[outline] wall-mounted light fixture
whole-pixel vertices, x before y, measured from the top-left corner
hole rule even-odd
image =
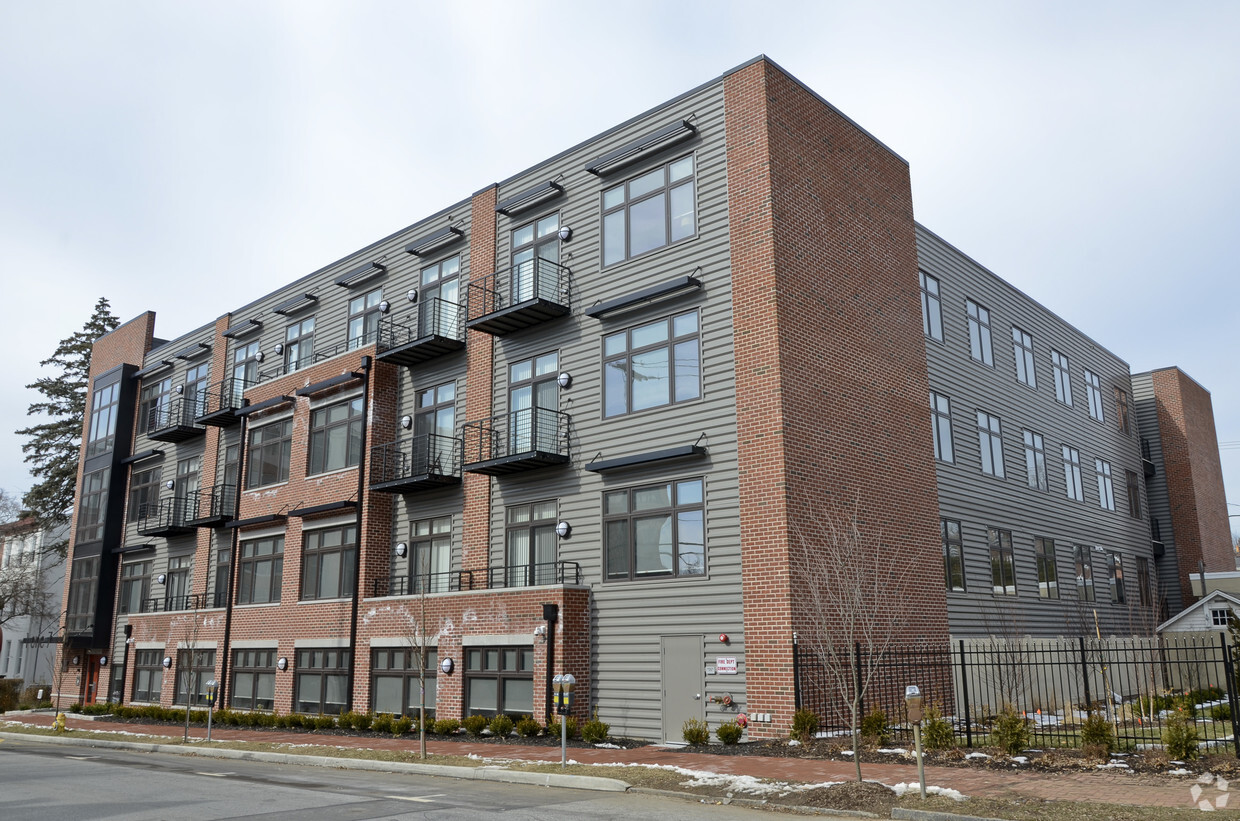
[[[286,657],[280,657],[277,662],[278,670],[282,671],[286,671],[288,667],[288,661]]]
[[[401,417],[400,423],[401,427],[405,430],[410,430],[413,425],[413,420],[411,416],[407,415]]]
[[[275,346],[275,353],[278,355],[283,355],[285,347],[283,343],[277,343]]]
[[[568,538],[571,534],[572,529],[571,524],[566,521],[559,521],[555,527],[555,531],[560,538]]]
[[[167,578],[166,574],[161,573],[156,577],[156,581],[161,585],[166,584]]]
[[[260,363],[264,360],[265,356],[263,352],[261,350],[255,354],[255,361]]]
[[[390,303],[386,300],[384,300],[379,303],[378,307],[380,312],[384,314],[388,313],[390,309]]]
[[[440,665],[442,672],[446,674],[451,674],[454,668],[454,663],[451,657],[443,659]]]
[[[184,385],[179,385],[177,386],[176,387],[175,392],[179,395],[183,394],[184,392]]]
[[[175,487],[175,480],[167,480],[165,483],[165,488],[168,490],[173,490]]]
[[[162,666],[166,669],[170,668],[172,665],[172,658],[168,656],[165,656],[162,662]]]
[[[398,542],[395,547],[395,552],[398,557],[405,557],[407,553],[408,547],[405,542]]]
[[[534,636],[541,639],[541,641],[545,643],[547,639],[547,627],[545,624],[536,626],[534,632]]]
[[[557,384],[562,388],[568,389],[572,383],[572,377],[570,373],[566,372],[561,372],[557,378]]]
[[[108,656],[101,656],[99,660],[100,666],[106,666],[108,663]]]
[[[407,293],[407,300],[411,303],[416,303],[418,300],[418,291],[415,289],[410,289]]]
[[[558,232],[558,237],[561,242],[568,242],[571,238],[574,230],[568,226],[562,226]]]

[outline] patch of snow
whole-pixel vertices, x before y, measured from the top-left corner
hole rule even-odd
[[[839,752],[843,755],[851,756],[855,753],[851,750],[843,750]]]
[[[1110,763],[1094,765],[1096,769],[1115,769],[1130,770],[1129,765],[1123,762],[1110,762]]]
[[[1169,771],[1167,774],[1177,776],[1192,775],[1191,771],[1183,768],[1177,768]]]
[[[902,748],[881,748],[876,751],[881,754],[909,755],[909,750]]]
[[[801,744],[800,740],[793,739],[789,741],[789,746],[792,747],[800,746]]]
[[[987,754],[979,752],[971,752],[964,757],[967,759],[991,759],[991,756]]]
[[[966,796],[954,789],[928,785],[926,788],[927,795],[940,795],[958,801],[964,801]],[[907,792],[920,792],[920,785],[917,783],[900,783],[891,787],[897,796],[902,796]]]
[[[624,749],[619,745],[612,744],[610,743],[604,742],[602,743],[597,743],[593,746],[596,748],[605,749]]]
[[[1019,764],[1027,764],[1029,760],[1026,756],[1016,756],[1011,759],[1014,763]]]

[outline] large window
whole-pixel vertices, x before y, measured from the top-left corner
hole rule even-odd
[[[1120,432],[1126,435],[1130,435],[1130,430],[1129,415],[1130,411],[1127,391],[1120,388],[1116,387],[1113,389],[1116,406],[1117,418],[1117,425]]]
[[[988,528],[988,538],[992,575],[993,592],[998,595],[1016,595],[1016,589],[1014,565],[1014,552],[1010,531],[993,528]]]
[[[1071,389],[1069,360],[1066,356],[1052,349],[1051,354],[1055,384],[1056,399],[1066,405],[1072,406],[1072,393]]]
[[[165,609],[169,611],[191,609],[191,604],[189,592],[191,584],[193,564],[193,554],[169,557],[164,587],[165,597]]]
[[[1055,552],[1055,544],[1053,540],[1039,537],[1034,539],[1035,553],[1040,597],[1058,599],[1059,595],[1057,575],[1057,562]]]
[[[92,396],[91,418],[87,444],[86,457],[88,458],[111,451],[114,447],[117,416],[117,407],[120,391],[120,383],[113,383],[103,387],[96,388]]]
[[[690,155],[673,161],[621,184],[605,190],[602,195],[603,266],[610,265],[691,237],[695,234],[694,156]]]
[[[451,516],[414,522],[411,528],[410,561],[409,570],[411,583],[409,589],[414,594],[447,592],[450,588],[451,546]]]
[[[508,453],[513,454],[536,450],[557,452],[560,447],[558,426],[544,410],[559,411],[558,375],[558,352],[552,352],[513,363],[509,367],[509,395],[510,425]]]
[[[231,400],[239,402],[246,387],[255,384],[258,380],[258,365],[259,341],[255,340],[249,343],[243,344],[238,343],[234,349],[232,375],[233,383]]]
[[[347,332],[348,347],[352,349],[372,344],[377,340],[378,324],[381,317],[382,289],[378,288],[349,300],[348,334]]]
[[[1112,603],[1124,603],[1126,599],[1122,558],[1120,553],[1109,550],[1106,554],[1107,560],[1107,573]]]
[[[205,705],[207,697],[207,682],[214,679],[215,650],[197,650],[183,649],[178,652],[174,704]]]
[[[172,376],[167,376],[161,380],[145,383],[141,389],[138,428],[140,432],[147,432],[158,427],[166,421],[163,417],[171,398],[172,386]]]
[[[303,567],[302,572],[302,599],[346,598],[353,595],[356,563],[356,525],[304,531]]]
[[[604,337],[604,414],[608,417],[696,399],[701,395],[700,375],[701,371],[698,316],[695,310],[646,324]]]
[[[159,484],[161,477],[161,467],[157,467],[144,470],[136,470],[132,473],[128,511],[128,518],[131,523],[154,514],[159,492]]]
[[[150,560],[125,563],[122,568],[122,581],[118,605],[119,613],[140,613],[143,600],[149,597],[149,589],[151,566]]]
[[[465,710],[467,715],[479,714],[486,715],[507,714],[511,716],[519,716],[533,713],[533,675],[534,655],[532,646],[506,646],[502,647],[464,647],[466,662],[464,680],[466,701]]]
[[[1115,505],[1111,467],[1109,463],[1100,459],[1095,459],[1095,468],[1100,508],[1107,510],[1115,510]]]
[[[438,658],[437,648],[432,647],[426,648],[420,653],[417,647],[372,648],[371,673],[371,712],[417,717],[423,704],[421,694],[424,685],[426,714],[430,719],[435,716]],[[422,671],[419,675],[419,655],[423,655]]]
[[[237,604],[249,604],[279,602],[281,597],[282,570],[284,546],[283,535],[241,542],[238,569],[238,581]]]
[[[1012,334],[1017,380],[1033,388],[1036,388],[1036,380],[1032,338],[1030,334],[1013,325]]]
[[[559,214],[552,214],[512,230],[512,299],[514,303],[519,303],[536,297],[557,299],[561,296],[555,292],[559,276],[558,266],[560,258]]]
[[[1023,438],[1026,462],[1027,482],[1029,487],[1045,491],[1048,487],[1044,442],[1042,435],[1026,429],[1023,433]]]
[[[1076,578],[1078,598],[1083,601],[1094,601],[1095,597],[1092,574],[1092,563],[1089,546],[1074,545],[1074,567]]]
[[[992,336],[989,310],[970,300],[966,300],[967,314],[970,343],[970,352],[973,359],[989,366],[993,366]]]
[[[350,665],[350,651],[346,649],[299,649],[297,653],[294,705],[296,712],[327,715],[338,714],[344,711],[349,691]]]
[[[94,626],[100,559],[97,555],[74,559],[73,563],[68,592],[68,613],[66,619],[66,627],[69,632],[86,632]]]
[[[315,321],[315,317],[312,316],[290,324],[286,328],[284,348],[284,364],[286,373],[290,373],[310,365],[313,361],[313,345]]]
[[[79,501],[79,509],[76,537],[78,543],[103,539],[110,472],[110,467],[86,475],[83,480],[82,490]]]
[[[203,362],[189,368],[186,373],[182,394],[188,408],[188,416],[184,421],[188,422],[205,412],[204,402],[209,383],[210,362]]]
[[[272,649],[243,649],[234,651],[233,660],[233,684],[231,690],[230,706],[234,709],[251,710],[272,710],[274,706],[274,695],[276,672],[276,651]]]
[[[999,478],[1005,477],[1002,445],[1001,426],[999,418],[983,411],[977,411],[977,423],[981,461],[982,472]]]
[[[361,461],[363,416],[363,398],[359,396],[348,401],[313,410],[311,414],[311,425],[308,474],[311,475],[356,466]]]
[[[919,281],[921,294],[923,318],[923,331],[926,336],[937,341],[943,341],[943,333],[941,311],[941,293],[939,280],[919,270]]]
[[[941,519],[941,528],[945,568],[946,584],[947,590],[963,592],[967,589],[963,561],[963,548],[961,526],[958,521]]]
[[[506,511],[506,586],[514,587],[553,583],[556,579],[556,504],[553,500],[509,507]]]
[[[287,419],[251,430],[249,452],[247,456],[247,488],[253,488],[288,481],[291,452],[293,419]]]
[[[1135,471],[1125,470],[1126,482],[1126,495],[1129,515],[1133,518],[1141,519],[1140,481]]]
[[[931,391],[930,396],[931,416],[935,455],[936,459],[947,462],[954,462],[954,453],[952,437],[950,401],[947,396]]]
[[[225,607],[227,602],[229,579],[229,573],[231,558],[229,547],[218,548],[216,552],[212,606],[219,608]]]
[[[1078,450],[1067,445],[1062,445],[1062,457],[1064,470],[1067,498],[1078,501],[1084,501],[1081,468],[1080,455]]]
[[[1084,372],[1084,378],[1087,390],[1087,395],[1089,411],[1090,416],[1099,421],[1104,421],[1104,417],[1102,399],[1102,395],[1099,376],[1087,369]]]
[[[416,396],[416,408],[414,418],[414,428],[413,473],[441,473],[452,469],[455,452],[454,434],[455,430],[455,382],[448,382],[437,386],[418,390]]]
[[[134,673],[132,695],[132,701],[160,703],[161,698],[162,681],[164,669],[162,665],[162,651],[155,649],[135,650],[133,669]]]
[[[625,580],[664,576],[699,576],[705,574],[705,537],[703,479],[697,478],[604,493],[604,549],[607,580]]]

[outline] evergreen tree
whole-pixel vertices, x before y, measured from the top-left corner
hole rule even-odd
[[[15,432],[27,438],[22,447],[32,475],[40,480],[23,496],[23,505],[32,512],[43,526],[49,529],[67,521],[72,511],[86,402],[92,347],[96,339],[119,326],[119,319],[112,314],[107,298],[99,298],[93,314],[81,330],[62,340],[51,357],[40,362],[43,367],[51,366],[57,371],[54,375],[40,378],[25,387],[37,391],[44,398],[29,405],[28,416],[43,417],[47,420]],[[65,541],[48,547],[64,554],[67,545]]]

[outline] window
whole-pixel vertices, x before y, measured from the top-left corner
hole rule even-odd
[[[1227,627],[1229,610],[1226,608],[1213,608],[1210,610],[1211,616],[1211,622],[1213,627]]]
[[[294,702],[295,710],[300,713],[335,715],[344,711],[349,691],[350,665],[350,651],[346,649],[299,649],[297,653],[297,667]]]
[[[533,713],[533,646],[505,646],[501,647],[463,647],[466,662],[464,678],[466,714],[498,715],[503,714],[518,716]]]
[[[251,430],[247,469],[247,489],[288,481],[292,439],[292,418]]]
[[[930,396],[931,416],[935,455],[936,459],[947,462],[954,461],[949,398],[941,394],[931,391]]]
[[[154,649],[135,650],[134,661],[134,678],[132,694],[132,701],[160,703],[161,698],[162,680],[163,676],[162,651]]]
[[[120,387],[120,383],[113,383],[104,387],[96,388],[92,396],[91,417],[86,454],[87,458],[112,451],[115,443],[115,435]]]
[[[1123,569],[1121,555],[1114,551],[1108,551],[1106,555],[1107,559],[1107,573],[1112,603],[1125,603],[1125,594]]]
[[[197,705],[206,703],[207,692],[206,683],[214,678],[214,650],[194,650],[184,649],[178,651],[177,660],[176,685],[174,696],[174,704],[186,704]]]
[[[450,588],[451,546],[451,516],[414,522],[411,528],[410,584],[409,589],[413,594],[447,592]]]
[[[421,269],[418,308],[419,323],[417,332],[419,337],[435,334],[456,339],[460,334],[459,321],[459,288],[460,256],[456,255]],[[558,236],[554,253],[558,254]]]
[[[1095,598],[1092,575],[1092,566],[1089,546],[1075,545],[1074,550],[1074,564],[1078,595],[1079,600],[1093,602]]]
[[[192,575],[193,555],[173,556],[168,559],[167,571],[164,588],[165,596],[165,609],[170,611],[190,609],[189,591]]]
[[[417,405],[414,418],[413,473],[442,473],[452,468],[455,452],[455,382],[448,382],[441,385],[417,391]],[[425,457],[425,464],[418,463]]]
[[[1128,397],[1127,392],[1120,388],[1113,388],[1117,415],[1117,425],[1120,432],[1126,435],[1130,435],[1129,410]]]
[[[556,292],[558,280],[558,265],[560,258],[559,221],[558,214],[553,214],[521,226],[512,231],[512,297],[515,304],[539,296],[546,298],[560,298]]]
[[[349,300],[348,337],[349,350],[374,343],[377,339],[378,325],[381,315],[382,289],[379,288]]]
[[[627,580],[660,576],[699,576],[705,574],[705,543],[703,479],[697,478],[604,493],[604,549],[607,580]]]
[[[234,489],[238,486],[238,481],[240,450],[240,443],[224,445],[221,460],[223,470],[217,473],[217,477],[222,477],[222,484]]]
[[[1129,516],[1136,519],[1141,519],[1140,481],[1137,474],[1133,471],[1125,470],[1126,486],[1126,492]]]
[[[989,366],[993,366],[992,341],[989,310],[970,300],[966,300],[970,343],[970,350],[972,358]]]
[[[1087,390],[1087,397],[1090,416],[1099,421],[1104,420],[1101,390],[1099,376],[1087,369],[1083,371]]]
[[[200,490],[202,455],[179,460],[177,464],[177,473],[175,485],[175,496],[180,499],[197,500]],[[192,512],[196,509],[191,506],[187,509]]]
[[[66,627],[69,632],[84,632],[93,629],[100,560],[98,556],[77,558],[73,561],[68,593],[68,614],[66,618]]]
[[[424,659],[419,666],[420,650],[415,647],[402,648],[376,648],[372,649],[371,674],[371,712],[417,717],[422,706],[420,694],[424,684],[426,714],[428,718],[434,718],[436,705],[438,654],[435,647],[424,648]]]
[[[1062,455],[1067,497],[1077,501],[1084,501],[1080,459],[1079,451],[1066,445],[1062,445]]]
[[[346,598],[352,596],[355,583],[357,529],[354,524],[342,527],[304,531],[303,567],[302,572],[302,599]]]
[[[506,511],[506,585],[512,587],[551,583],[556,579],[556,503],[551,500],[532,504],[509,507]]]
[[[183,396],[189,410],[185,420],[186,424],[205,412],[205,403],[209,382],[209,376],[210,362],[204,362],[187,369],[183,391]]]
[[[159,494],[159,484],[161,476],[161,468],[156,467],[144,470],[136,470],[132,473],[128,515],[129,521],[133,522],[154,514]]]
[[[122,580],[118,608],[120,613],[139,613],[142,609],[142,602],[149,597],[149,589],[151,566],[151,561],[129,562],[122,566]]]
[[[1100,508],[1107,510],[1115,510],[1113,486],[1110,463],[1100,459],[1095,459],[1095,466]]]
[[[1028,487],[1044,491],[1048,489],[1048,484],[1043,437],[1039,434],[1027,429],[1022,432],[1024,442]]]
[[[276,650],[234,650],[233,661],[233,680],[230,705],[233,709],[252,710],[273,710],[276,669]]]
[[[690,155],[670,162],[624,183],[605,190],[602,194],[602,222],[603,266],[610,265],[691,237],[695,234],[694,156]]]
[[[1055,544],[1053,540],[1038,537],[1034,539],[1035,547],[1035,557],[1037,569],[1039,588],[1039,596],[1043,598],[1059,599],[1059,595],[1057,579],[1057,563],[1055,553]]]
[[[981,454],[981,464],[983,473],[1001,478],[1005,477],[1003,458],[1000,419],[983,411],[977,411],[977,420],[979,443]]]
[[[1065,405],[1072,406],[1072,401],[1069,361],[1067,357],[1052,349],[1051,354],[1055,384],[1056,399]]]
[[[1036,380],[1032,339],[1031,335],[1013,325],[1012,330],[1013,346],[1017,379],[1032,388],[1036,388]]]
[[[948,590],[962,592],[966,591],[966,583],[963,562],[963,548],[961,527],[960,522],[941,519],[941,529],[945,566],[946,586]]]
[[[238,569],[238,583],[237,604],[248,604],[278,602],[281,597],[282,569],[284,542],[283,535],[241,542]]]
[[[259,341],[255,340],[247,344],[239,344],[234,348],[232,382],[233,401],[239,401],[246,387],[255,384],[258,380],[258,365]]]
[[[83,480],[83,486],[79,501],[80,511],[78,517],[76,539],[78,543],[102,540],[104,533],[105,518],[107,502],[110,468],[105,468],[86,475]]]
[[[919,270],[919,282],[920,286],[923,317],[923,331],[926,336],[937,341],[943,341],[943,334],[941,312],[941,297],[939,280]]]
[[[215,565],[213,607],[225,607],[227,600],[231,557],[229,547],[217,549]]]
[[[291,373],[307,366],[313,362],[313,345],[315,321],[315,317],[309,317],[286,326],[284,349],[284,365],[286,373]]]
[[[1153,600],[1153,591],[1151,587],[1151,578],[1149,564],[1149,560],[1145,557],[1137,557],[1137,578],[1139,602],[1140,606],[1145,607],[1149,607]]]
[[[172,377],[168,376],[161,380],[143,385],[140,394],[140,405],[138,421],[138,428],[140,432],[149,432],[163,425],[172,390]]]
[[[697,399],[701,396],[699,327],[697,311],[691,311],[604,337],[604,415],[609,417]]]
[[[1010,531],[993,528],[988,528],[988,537],[992,575],[993,592],[998,595],[1016,595],[1016,588],[1014,566],[1014,552]]]
[[[363,417],[363,396],[348,401],[312,410],[308,471],[310,475],[357,466],[361,461]]]
[[[509,366],[509,407],[510,411],[509,454],[515,454],[536,450],[559,452],[558,426],[545,411],[558,411],[559,404],[558,387],[558,353],[552,352],[514,363]]]

